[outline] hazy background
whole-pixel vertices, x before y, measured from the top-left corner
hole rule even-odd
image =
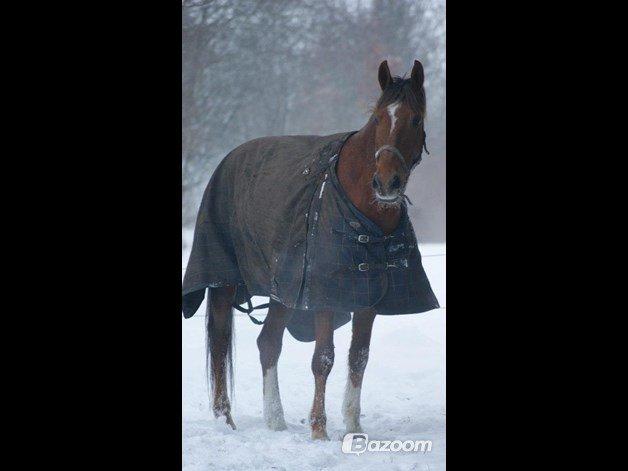
[[[407,191],[414,205],[410,207],[410,215],[420,242],[444,242],[445,235],[445,1],[389,0],[354,1],[340,0],[183,0],[182,74],[183,228],[193,227],[202,193],[216,165],[233,148],[246,141],[260,136],[293,134],[329,134],[359,129],[367,122],[370,108],[379,96],[377,69],[381,60],[387,59],[393,75],[409,74],[414,59],[419,59],[425,67],[428,113],[426,123],[430,156],[425,156],[421,165],[415,169]]]

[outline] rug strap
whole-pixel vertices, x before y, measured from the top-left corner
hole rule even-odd
[[[237,310],[248,315],[252,322],[257,325],[263,325],[265,321],[261,321],[252,316],[251,313],[255,310],[268,308],[270,305],[270,303],[267,303],[253,307],[251,301],[250,296],[247,300],[248,309],[245,309],[235,303],[231,306]]]

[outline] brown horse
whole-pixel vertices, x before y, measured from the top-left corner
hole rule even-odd
[[[368,122],[347,140],[338,157],[337,172],[340,183],[353,204],[366,216],[379,226],[385,234],[391,234],[399,224],[404,193],[411,171],[419,163],[425,142],[424,121],[425,115],[424,72],[420,62],[415,60],[410,78],[392,77],[387,62],[383,61],[379,67],[378,78],[382,93]],[[232,324],[233,320],[232,305],[236,291],[235,286],[211,287],[209,300],[212,316],[208,318],[208,352],[213,393],[213,410],[216,417],[224,417],[228,425],[236,429],[231,415],[227,383],[231,360]],[[277,364],[281,352],[283,334],[288,321],[288,310],[281,304],[272,300],[258,342],[263,378],[264,419],[271,430],[286,429],[278,385]],[[372,329],[377,312],[373,309],[354,311],[352,323],[352,339],[348,358],[349,374],[342,409],[347,432],[360,432],[360,399],[362,382],[369,355],[369,348]],[[327,439],[325,404],[326,380],[334,364],[333,311],[315,312],[315,348],[311,365],[315,380],[315,392],[310,418],[313,439]]]

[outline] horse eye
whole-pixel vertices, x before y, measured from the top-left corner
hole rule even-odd
[[[420,116],[415,116],[412,121],[413,126],[417,127],[418,126],[419,126],[422,121],[422,117]]]
[[[378,123],[379,125],[379,119],[375,116],[373,116],[374,123],[377,125]]]

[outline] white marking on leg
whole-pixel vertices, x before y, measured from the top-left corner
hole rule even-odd
[[[347,434],[348,433],[354,433],[361,432],[360,421],[360,406],[361,386],[355,387],[349,377],[347,381],[343,403],[343,416]]]
[[[285,423],[283,410],[280,397],[279,390],[277,370],[277,365],[274,365],[266,371],[266,373],[263,377],[263,401],[264,405],[263,412],[265,421],[268,427],[272,430],[284,430],[287,428]]]
[[[361,386],[354,386],[351,380],[351,372],[347,380],[342,410],[347,433],[363,432],[360,425],[360,417],[361,409],[360,405],[361,393]],[[353,370],[357,372],[364,372],[368,361],[369,351],[369,347],[362,347],[358,352],[354,365],[350,365],[350,371]]]
[[[392,135],[397,119],[396,112],[399,106],[400,106],[400,102],[396,102],[389,105],[388,105],[387,109],[390,116],[391,122],[391,126],[389,134]]]

